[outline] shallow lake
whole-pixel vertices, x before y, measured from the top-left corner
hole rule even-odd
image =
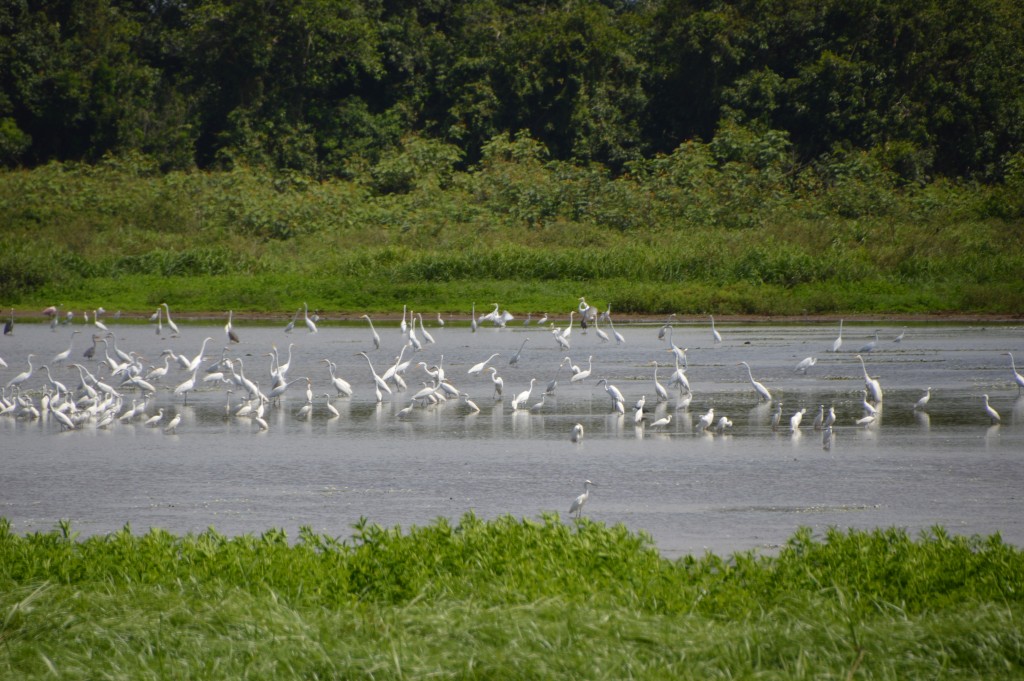
[[[879,379],[885,393],[874,422],[862,425],[865,379],[857,351],[874,339],[875,325],[844,326],[841,351],[831,352],[838,324],[719,324],[720,344],[704,322],[677,323],[660,339],[661,323],[615,324],[626,343],[604,342],[593,329],[572,328],[569,351],[561,349],[552,332],[514,320],[504,329],[438,323],[433,314],[418,335],[423,349],[404,352],[406,389],[377,400],[365,350],[378,375],[393,365],[406,339],[395,322],[376,323],[382,347],[375,350],[368,325],[321,320],[316,334],[300,323],[288,334],[281,325],[234,325],[241,342],[226,348],[224,326],[179,323],[180,336],[157,335],[154,325],[108,322],[118,349],[141,354],[145,367],[163,366],[162,350],[195,358],[209,336],[198,375],[224,355],[267,393],[272,386],[270,351],[276,346],[294,384],[265,411],[266,431],[248,417],[228,416],[246,398],[245,388],[217,381],[204,382],[186,398],[172,391],[190,375],[172,361],[141,417],[99,429],[96,418],[66,432],[54,417],[0,416],[0,512],[19,533],[50,530],[63,518],[84,535],[114,532],[129,522],[136,533],[156,526],[178,534],[211,528],[230,536],[281,528],[294,538],[301,526],[344,539],[362,516],[381,526],[425,525],[442,516],[456,522],[464,514],[534,518],[551,511],[568,520],[568,507],[588,478],[596,484],[583,512],[593,520],[647,532],[665,556],[773,549],[801,528],[905,527],[915,534],[938,524],[957,534],[1001,534],[1006,541],[1024,547],[1024,398],[1019,397],[1007,351],[1024,360],[1024,329],[1018,325],[911,325],[897,344],[903,324],[886,322],[873,349],[862,353],[868,374]],[[92,360],[81,357],[98,329],[78,323],[74,327],[21,323],[0,342],[0,386],[27,369],[27,354],[34,353],[32,376],[18,387],[38,404],[48,383],[45,369],[73,390],[80,384],[79,370],[50,360],[71,346],[71,358],[111,385],[118,381],[97,361],[105,355],[102,342]],[[475,414],[459,398],[414,407],[406,417],[398,415],[430,378],[420,364],[443,367],[447,380],[480,406]],[[686,370],[693,401],[681,407],[671,343],[686,350]],[[780,427],[772,429],[773,405],[759,400],[742,361],[783,406]],[[466,370],[491,355],[505,386],[499,400],[487,372],[470,377]],[[837,413],[830,450],[812,423],[820,408]],[[709,408],[733,423],[721,433],[695,429]],[[352,397],[336,396],[325,359],[337,363],[336,375],[352,384]],[[625,396],[625,414],[616,413],[602,377]],[[591,376],[577,383],[560,363],[567,356]],[[525,409],[513,410],[510,399],[530,386],[537,379]],[[309,377],[315,398],[309,419],[300,418]],[[659,402],[654,385],[654,362],[671,399]],[[143,390],[122,388],[125,408],[143,399]],[[634,403],[644,395],[646,419],[634,426]],[[1002,417],[997,426],[984,411],[983,393]],[[142,424],[161,407],[165,417],[158,428]],[[925,412],[913,407],[929,386],[932,396]],[[800,408],[808,411],[794,433],[789,419]],[[558,375],[557,389],[538,406],[546,385]],[[575,423],[585,428],[582,443],[569,441]],[[804,374],[794,369],[806,357],[818,359]],[[163,428],[175,413],[182,419],[172,434]],[[329,414],[325,392],[341,416]],[[650,425],[671,414],[667,427]]]

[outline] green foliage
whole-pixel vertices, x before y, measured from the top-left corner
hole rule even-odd
[[[645,536],[585,520],[566,524],[553,515],[530,521],[504,517],[485,522],[469,514],[453,525],[442,518],[426,527],[384,529],[361,519],[345,542],[303,528],[295,539],[278,530],[230,538],[213,530],[179,537],[155,528],[138,536],[128,527],[111,535],[80,538],[65,521],[55,531],[18,535],[0,519],[0,675],[28,680],[50,676],[139,678],[272,676],[278,678],[456,675],[474,678],[621,677],[670,678],[748,677],[807,678],[866,676],[873,678],[988,678],[1020,675],[1023,637],[1016,623],[1024,609],[1024,553],[994,537],[956,537],[938,527],[914,540],[901,530],[830,531],[821,539],[802,529],[775,555],[689,556],[674,562],[660,556]]]

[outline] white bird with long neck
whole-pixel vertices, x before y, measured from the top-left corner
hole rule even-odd
[[[931,392],[932,388],[928,387],[925,394],[916,402],[914,409],[916,411],[926,411],[931,396]]]
[[[748,372],[748,377],[753,387],[758,395],[760,401],[770,402],[772,398],[770,392],[764,385],[753,378],[751,369],[748,363],[742,360],[739,364],[745,366]]]
[[[229,315],[227,323],[225,325],[225,332],[229,342],[238,343],[240,342],[239,338],[233,329],[233,310],[229,310]]]
[[[352,396],[353,392],[351,384],[345,380],[336,376],[336,364],[332,361],[328,359],[323,360],[328,365],[331,378],[331,382],[335,389],[338,395],[342,395],[346,397]]]
[[[584,505],[585,505],[588,500],[590,495],[590,488],[595,485],[590,480],[586,480],[584,484],[584,492],[575,498],[570,507],[569,512],[571,514],[575,514],[576,519],[580,519]],[[582,439],[582,426],[578,424],[577,425],[580,429],[580,439]]]
[[[368,321],[371,331],[374,345],[375,349],[379,349],[381,344],[381,339],[379,335],[374,328],[373,323],[369,315],[365,314],[361,316]]]
[[[519,409],[529,398],[532,392],[533,387],[536,381],[536,378],[531,378],[529,387],[515,396],[511,403],[513,410]]]
[[[1001,419],[999,414],[989,403],[989,396],[986,394],[983,395],[984,401],[984,409],[990,420],[993,425],[1000,423]]]
[[[1014,381],[1018,388],[1018,395],[1020,395],[1024,389],[1024,375],[1021,375],[1016,369],[1013,354],[1010,352],[1006,352],[1005,355],[1009,356],[1011,363],[1011,367],[1013,374]]]
[[[668,401],[669,397],[667,389],[659,382],[657,372],[658,374],[658,364],[655,360],[654,365],[654,384],[657,397],[659,401]]]
[[[63,362],[69,358],[73,350],[74,338],[76,334],[81,332],[78,330],[73,330],[71,336],[68,348],[54,356],[52,363],[59,365],[63,364]]]
[[[486,365],[501,354],[496,352],[492,354],[485,360],[474,365],[469,369],[467,370],[467,374],[472,375],[476,375],[481,373],[488,367]]]
[[[19,386],[30,378],[33,372],[32,359],[36,356],[33,354],[29,354],[26,359],[29,368],[25,371],[20,373],[8,381],[5,387],[9,389],[15,386]]]
[[[304,322],[308,329],[309,333],[317,333],[318,331],[317,327],[314,321],[309,317],[308,312],[308,306],[305,301],[303,305],[304,313]]]
[[[163,308],[164,307],[167,324],[172,330],[174,336],[180,335],[179,329],[176,324],[172,321],[169,310],[169,307],[167,303],[162,303]]]
[[[581,370],[573,375],[570,380],[570,383],[577,383],[588,379],[592,373],[592,354],[588,358],[588,368],[584,370]]]
[[[709,315],[710,317],[713,342],[717,344],[722,342],[722,338],[721,334],[717,331],[715,327],[713,315]]]
[[[375,386],[378,392],[385,392],[390,395],[392,392],[390,388],[384,380],[376,372],[373,367],[371,360],[365,352],[360,352],[355,354],[363,356],[366,359],[374,381]]]
[[[872,399],[876,402],[881,402],[883,399],[883,393],[881,385],[879,381],[869,376],[863,357],[859,354],[855,355],[860,361],[864,377],[866,389],[870,392]]]
[[[843,321],[841,318],[840,322],[838,335],[834,342],[833,342],[831,350],[833,353],[838,352],[842,344],[842,335]]]

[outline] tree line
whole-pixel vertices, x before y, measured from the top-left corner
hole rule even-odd
[[[553,160],[601,165],[619,174],[690,142],[716,140],[716,154],[728,160],[730,140],[763,140],[763,165],[773,165],[781,148],[794,168],[865,151],[906,183],[921,183],[937,176],[1000,182],[1024,149],[1024,0],[463,0],[5,0],[0,8],[0,166],[32,167],[55,161],[95,162],[105,157],[139,153],[163,171],[251,166],[293,170],[317,178],[352,178],[375,168],[378,188],[395,192],[403,187],[388,183],[388,154],[414,164],[474,167],[497,137],[521,134],[539,143]]]

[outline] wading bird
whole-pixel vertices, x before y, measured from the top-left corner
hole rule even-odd
[[[986,413],[989,417],[993,425],[1000,423],[1001,419],[1000,415],[995,409],[990,406],[989,401],[989,396],[986,394],[983,395],[984,401],[984,408]]]
[[[748,372],[748,377],[752,385],[759,397],[759,401],[770,402],[772,398],[769,390],[764,385],[753,378],[751,369],[748,363],[742,360],[739,364],[745,366]]]
[[[590,493],[590,488],[595,485],[589,480],[584,481],[584,492],[575,498],[570,507],[569,511],[570,515],[575,513],[578,520],[581,516],[583,507],[589,499]],[[582,427],[577,424],[579,427],[582,434]]]
[[[583,441],[584,435],[584,429],[581,423],[576,423],[573,427],[571,432],[570,439],[573,443],[578,443]]]

